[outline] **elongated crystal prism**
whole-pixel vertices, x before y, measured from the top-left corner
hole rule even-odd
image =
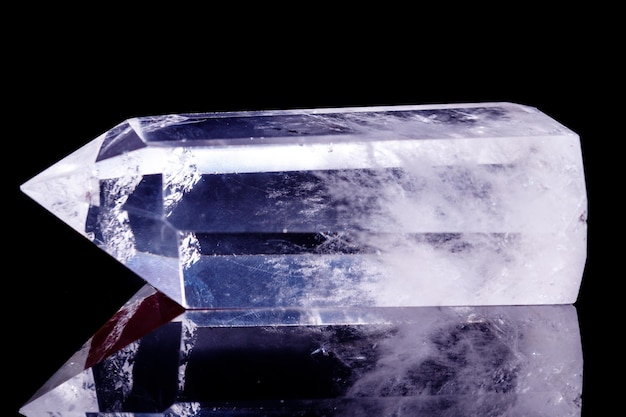
[[[52,379],[45,389],[21,410],[25,416],[100,417],[316,416],[359,417],[424,416],[432,417],[463,416],[543,416],[580,417],[582,385],[582,355],[575,307],[570,305],[531,306],[362,308],[306,310],[286,309],[242,310],[191,310],[85,368],[95,344],[94,338]],[[135,309],[126,306],[121,316],[133,316]],[[114,326],[105,326],[109,336],[115,335]]]
[[[190,308],[235,308],[548,304],[573,303],[577,297],[586,257],[586,192],[579,136],[536,109],[509,103],[470,104],[372,107],[168,115],[132,118],[118,125],[22,185],[23,191],[180,305]]]
[[[537,109],[510,103],[369,107],[188,114],[132,118],[111,129],[22,185],[24,192],[147,282],[19,411],[27,417],[106,417],[311,416],[524,416],[579,417],[582,398],[582,354],[575,306],[586,260],[587,198],[579,136]]]

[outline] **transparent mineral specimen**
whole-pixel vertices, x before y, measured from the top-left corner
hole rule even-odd
[[[24,184],[23,191],[180,305],[191,308],[484,305],[573,303],[577,297],[586,258],[586,192],[579,136],[534,108],[508,103],[481,103],[431,106],[405,106],[172,115],[136,118],[123,122]]]
[[[578,417],[581,409],[582,357],[575,306],[586,260],[586,190],[579,136],[538,110],[509,102],[444,105],[372,107],[169,115],[128,119],[21,185],[24,192],[147,282],[20,410],[26,417],[391,416],[467,417],[524,416]]]

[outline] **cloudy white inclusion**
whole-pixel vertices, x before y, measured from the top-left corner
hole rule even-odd
[[[188,149],[182,148],[175,148],[169,156],[169,161],[163,173],[164,207],[164,212],[167,217],[176,207],[183,197],[188,192],[200,181],[202,177],[194,161],[193,155]]]
[[[122,393],[122,398],[126,399],[133,389],[134,382],[133,371],[134,359],[139,347],[139,342],[133,342],[121,349],[104,362],[105,372],[115,378],[115,391]]]
[[[489,304],[498,304],[503,296],[515,303],[532,302],[537,299],[538,287],[545,298],[566,302],[575,300],[578,281],[569,277],[580,276],[584,254],[583,227],[571,226],[571,218],[584,215],[584,193],[582,173],[563,161],[577,159],[576,146],[564,146],[563,141],[573,138],[541,138],[518,139],[510,145],[506,140],[493,143],[492,155],[502,155],[507,164],[487,165],[469,161],[452,141],[441,141],[441,153],[453,158],[445,167],[423,157],[419,148],[408,147],[397,155],[402,171],[379,170],[376,175],[366,181],[358,173],[325,177],[326,182],[334,201],[351,201],[351,220],[360,225],[354,233],[359,243],[376,249],[378,256],[367,257],[371,270],[384,277],[384,283],[366,284],[379,306],[417,302],[463,304],[468,298]],[[458,243],[454,248],[417,239],[411,233],[453,234]]]
[[[174,405],[167,410],[167,416],[176,417],[194,417],[199,415],[203,411],[200,403],[194,402],[188,402],[186,403],[178,403]]]
[[[197,262],[201,259],[200,243],[195,234],[191,232],[180,232],[179,257],[180,261],[180,265],[183,270],[187,269]]]
[[[184,317],[181,321],[182,329],[180,351],[180,364],[178,370],[178,388],[179,392],[184,392],[186,381],[186,372],[188,361],[196,342],[198,326],[193,320]]]
[[[107,208],[100,211],[100,216],[99,220],[104,242],[104,249],[119,261],[125,263],[134,256],[136,252],[134,235],[129,222],[128,213],[122,209],[128,198],[133,192],[142,179],[142,176],[131,175],[105,181],[104,186],[106,189],[104,195],[104,201],[100,202]]]

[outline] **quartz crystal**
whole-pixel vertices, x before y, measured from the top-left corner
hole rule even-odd
[[[482,305],[573,303],[577,298],[586,256],[586,192],[579,136],[537,109],[510,103],[479,103],[431,106],[403,106],[186,114],[131,118],[98,137],[21,186],[23,191],[173,300],[187,308]]]
[[[526,306],[423,307],[322,309],[190,310],[151,332],[93,363],[91,355],[100,350],[93,337],[22,411],[26,416],[93,417],[172,417],[245,416],[430,417],[543,416],[566,417],[580,416],[582,385],[582,355],[576,311],[573,305],[536,305]],[[108,325],[98,337],[101,343],[108,338],[116,339],[115,325]],[[138,298],[120,311],[132,323]],[[144,296],[153,296],[153,290],[144,290]]]
[[[144,280],[146,284],[19,410],[27,417],[390,416],[523,416],[578,417],[581,406],[582,355],[575,307],[586,259],[587,199],[579,135],[537,109],[512,103],[364,107],[208,113],[137,117],[122,122],[23,184],[21,190]]]

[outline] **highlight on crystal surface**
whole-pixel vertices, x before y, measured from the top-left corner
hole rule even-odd
[[[186,417],[223,416],[429,416],[580,416],[582,388],[582,356],[576,311],[572,305],[535,306],[431,307],[324,309],[315,312],[302,310],[191,310],[105,357],[87,369],[75,369],[79,359],[73,358],[74,369],[60,369],[65,378],[21,409],[26,416],[97,417],[139,416]]]
[[[471,104],[402,106],[187,114],[132,118],[111,129],[21,186],[23,191],[173,300],[186,307],[195,308],[476,305],[573,303],[576,299],[586,258],[586,193],[579,136],[537,109],[510,103],[479,103]]]

